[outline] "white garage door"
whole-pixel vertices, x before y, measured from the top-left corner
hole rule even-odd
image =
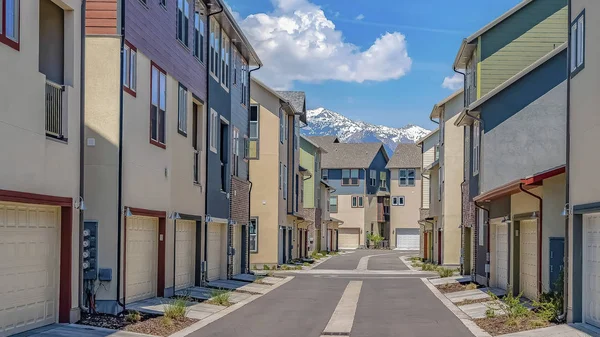
[[[396,231],[397,236],[396,241],[396,248],[402,250],[420,250],[420,236],[418,227],[414,229],[402,228],[397,228]]]
[[[520,275],[521,290],[526,298],[533,299],[537,299],[537,260],[538,256],[537,251],[537,220],[520,221]]]
[[[583,285],[583,300],[584,322],[600,327],[600,214],[584,215],[584,227],[583,238],[584,242],[583,251],[584,272]]]
[[[226,224],[210,223],[208,227],[208,276],[207,274],[208,281],[217,280],[220,278],[221,270],[222,254],[221,250],[222,236],[222,228]]]
[[[235,250],[235,253],[233,261],[233,275],[241,274],[241,258],[243,253],[242,250],[242,246],[241,242],[242,238],[242,227],[239,225],[235,225],[233,228],[233,246]]]
[[[359,244],[360,230],[359,228],[339,228],[339,249],[354,249],[358,248]],[[329,248],[332,249],[332,247]]]
[[[57,321],[59,260],[59,208],[11,203],[0,203],[0,336],[10,335],[53,323]]]
[[[126,265],[126,302],[129,303],[156,296],[156,290],[158,255],[158,218],[152,217],[133,216],[127,218]]]
[[[195,267],[195,261],[196,245],[195,241],[196,237],[196,221],[181,220],[177,220],[176,225],[176,260],[175,265],[176,271],[175,284],[176,290],[183,289],[194,285]]]
[[[496,286],[502,289],[507,289],[508,283],[508,228],[507,224],[498,223],[500,224],[496,224],[496,249],[495,253],[496,273]]]

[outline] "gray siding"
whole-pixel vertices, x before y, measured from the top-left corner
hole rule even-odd
[[[565,136],[566,130],[566,50],[550,60],[481,106],[482,117],[484,121],[484,135],[482,139],[482,169],[481,192],[485,192],[515,180],[548,170],[565,164],[566,152]]]
[[[234,53],[232,47],[232,65],[235,61],[236,66],[231,66],[231,74],[232,74],[230,90],[231,100],[231,119],[232,125],[240,130],[240,151],[241,157],[239,163],[239,178],[241,179],[248,180],[248,162],[243,160],[244,148],[244,138],[248,136],[249,132],[249,117],[247,105],[241,105],[242,91],[240,80],[241,55],[238,54],[238,59],[233,58]],[[237,81],[235,85],[233,79],[234,77],[234,69],[237,69]]]

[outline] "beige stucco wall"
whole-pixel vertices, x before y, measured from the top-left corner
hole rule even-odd
[[[429,203],[430,216],[441,216],[441,205],[439,193],[439,165],[433,168],[430,172],[430,178],[429,182],[430,186],[430,205]]]
[[[365,225],[366,213],[365,208],[351,208],[351,201],[352,195],[338,195],[338,213],[332,213],[331,216],[344,222],[343,224],[339,226],[340,229],[345,228],[359,228],[361,232],[360,235],[359,241],[361,245],[365,245],[365,239],[364,241],[366,224]],[[368,225],[368,229],[370,232],[370,222]],[[366,200],[364,200],[365,204],[366,206]]]
[[[426,209],[430,209],[430,182],[428,178],[424,178],[422,182],[422,208]],[[435,154],[435,148],[431,148],[421,154],[423,155],[422,160],[423,164],[422,168],[425,168],[433,163]]]
[[[399,169],[390,169],[391,179],[390,184],[391,188],[390,207],[390,226],[391,230],[390,245],[391,249],[397,247],[397,238],[396,229],[401,228],[419,228],[420,226],[418,222],[420,217],[421,195],[422,185],[426,179],[421,177],[421,170],[417,167],[415,175],[415,186],[399,186]],[[404,196],[405,200],[405,206],[395,206],[391,204],[391,198],[396,196]]]
[[[600,159],[592,154],[596,151],[597,145],[600,141],[600,116],[597,112],[598,106],[596,97],[600,83],[600,44],[596,43],[597,39],[596,33],[600,28],[600,23],[597,19],[597,14],[600,10],[600,2],[593,0],[571,0],[571,21],[575,20],[585,8],[586,13],[585,26],[585,68],[571,79],[570,119],[571,125],[571,133],[569,177],[569,204],[571,208],[576,205],[600,202],[600,183],[597,178],[597,168],[600,163]],[[572,299],[578,295],[571,293],[574,289],[580,296],[581,290],[569,286],[569,311],[572,310]],[[573,258],[573,241],[571,235],[568,242],[569,249],[568,256]],[[569,279],[573,279],[573,268],[568,268]],[[574,259],[570,258],[569,265],[573,263]],[[569,226],[572,234],[572,220]],[[568,317],[573,318],[570,311]]]
[[[63,106],[67,119],[66,123],[68,142],[58,142],[45,137],[45,84],[46,76],[38,71],[39,63],[39,1],[21,1],[20,52],[0,42],[0,62],[1,66],[0,87],[0,151],[2,155],[2,165],[0,165],[0,188],[6,190],[72,198],[76,200],[79,195],[79,173],[80,77],[81,54],[80,27],[81,0],[64,0],[60,5],[65,11],[64,35],[65,39],[64,68],[65,91],[63,97]],[[77,320],[79,260],[79,228],[78,224],[79,212],[73,208],[73,235],[71,239],[72,251],[71,291],[72,319]]]
[[[282,197],[282,192],[279,188],[279,168],[281,145],[279,138],[279,118],[277,114],[279,107],[279,99],[252,81],[252,104],[259,104],[259,122],[260,148],[259,159],[250,161],[250,179],[253,183],[251,195],[251,217],[258,217],[258,253],[251,253],[250,260],[251,264],[262,268],[264,264],[273,265],[278,264],[278,243],[279,225],[286,224],[285,204]]]
[[[330,220],[331,216],[329,209],[329,205],[330,191],[325,185],[320,183],[320,198],[321,220],[321,227],[320,234],[321,245],[319,250],[322,251],[327,249],[326,240],[327,231],[328,225],[327,221]]]

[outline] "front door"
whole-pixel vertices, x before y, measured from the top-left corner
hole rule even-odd
[[[549,262],[550,264],[549,269],[549,273],[550,289],[554,291],[560,290],[556,288],[557,284],[556,284],[560,277],[561,272],[564,267],[564,238],[550,238],[550,257]]]

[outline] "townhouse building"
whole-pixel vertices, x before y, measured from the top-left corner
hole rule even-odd
[[[259,65],[260,61],[222,1],[151,1],[127,0],[89,3],[86,10],[85,174],[86,191],[85,236],[90,243],[89,253],[84,256],[84,293],[96,297],[95,308],[98,312],[119,313],[127,303],[157,296],[167,297],[182,289],[246,271],[248,266],[247,249],[249,214],[249,182],[243,142],[249,137],[249,65]]]
[[[515,293],[523,293],[525,297],[536,300],[541,293],[551,290],[560,273],[564,240],[564,220],[560,215],[565,197],[565,163],[566,79],[567,1],[554,0],[550,1],[524,1],[465,40],[461,46],[454,65],[454,69],[466,69],[464,108],[453,123],[464,129],[465,149],[463,193],[468,195],[463,202],[463,227],[474,227],[475,246],[473,250],[474,279],[479,283],[506,289],[510,286]]]
[[[321,212],[321,219],[322,223],[320,233],[320,245],[317,245],[316,249],[320,251],[334,252],[339,250],[338,237],[339,239],[339,226],[344,222],[331,216],[331,204],[330,206],[331,194],[336,190],[325,181],[321,179],[320,182],[320,198],[317,200],[320,206]]]
[[[305,255],[306,243],[305,225],[300,206],[303,186],[299,185],[303,178],[299,163],[300,152],[294,143],[299,140],[293,124],[300,121],[300,114],[305,114],[304,93],[295,94],[302,102],[291,101],[280,93],[273,90],[258,80],[251,79],[251,142],[249,147],[250,157],[256,158],[250,162],[250,178],[252,182],[251,201],[250,261],[251,266],[262,269],[265,265],[272,267],[284,264],[293,259]]]
[[[330,198],[330,214],[344,223],[339,226],[337,236],[339,249],[354,249],[370,245],[367,239],[369,233],[380,234],[384,239],[383,245],[388,245],[390,237],[389,207],[389,172],[386,168],[389,158],[382,143],[342,143],[334,136],[323,136],[321,137],[309,137],[309,139],[327,151],[322,155],[321,172],[321,179],[325,181],[335,189]]]
[[[600,296],[598,292],[598,228],[600,228],[600,191],[596,176],[597,172],[596,159],[591,153],[598,142],[598,117],[596,112],[595,95],[600,86],[598,82],[599,74],[597,56],[599,52],[598,45],[594,42],[597,32],[598,23],[594,18],[600,14],[600,3],[593,1],[571,0],[569,11],[568,82],[567,112],[568,126],[566,135],[567,143],[567,154],[568,196],[564,214],[568,216],[567,250],[566,263],[568,267],[565,275],[568,279],[565,296],[568,300],[566,304],[568,322],[589,324],[600,328],[600,317],[598,310],[600,303]]]
[[[82,112],[82,46],[84,17],[80,0],[53,1],[49,0],[31,1],[8,0],[0,3],[0,62],[2,69],[0,80],[0,130],[2,161],[0,172],[0,243],[2,254],[0,265],[0,277],[2,284],[0,291],[0,335],[7,336],[55,323],[71,323],[79,320],[79,254],[80,212],[84,207],[80,169],[82,157],[80,147]]]
[[[437,212],[436,208],[437,204],[432,204],[431,187],[431,170],[438,162],[439,151],[438,153],[439,128],[432,131],[427,135],[415,143],[420,148],[421,156],[421,177],[423,178],[421,184],[421,204],[418,222],[420,226],[420,256],[424,261],[433,262],[434,250],[436,245],[434,241],[438,240],[436,233],[434,231],[434,219],[431,215],[432,211],[431,207],[433,206],[433,215]]]
[[[398,144],[392,156],[386,166],[390,173],[390,248],[401,250],[420,250],[420,226],[418,222],[420,219],[420,211],[422,200],[422,186],[423,180],[421,166],[422,161],[421,150],[416,144]]]
[[[304,188],[303,202],[304,218],[309,224],[307,229],[308,235],[308,255],[328,249],[322,249],[321,233],[324,231],[324,236],[327,236],[328,226],[323,224],[324,221],[322,217],[323,213],[326,209],[321,208],[321,191],[322,185],[320,177],[321,167],[321,157],[324,150],[304,136],[300,136],[300,165],[307,170],[308,175],[303,182]],[[329,201],[328,196],[325,202]]]
[[[437,184],[429,184],[430,196],[436,196],[434,211],[429,214],[434,218],[433,231],[437,233],[436,250],[433,261],[439,264],[449,266],[460,266],[463,254],[461,250],[463,233],[461,223],[461,184],[463,180],[463,151],[464,145],[463,130],[455,128],[453,124],[463,107],[463,90],[459,90],[433,106],[430,116],[431,121],[437,120],[439,127],[437,146],[435,156],[437,160],[435,164],[428,167]]]

